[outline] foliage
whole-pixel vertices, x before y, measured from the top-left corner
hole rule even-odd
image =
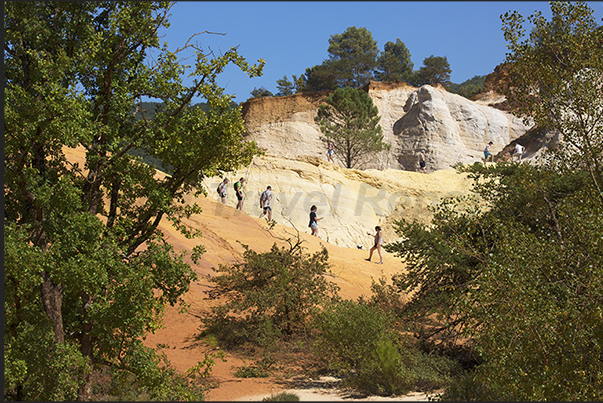
[[[329,60],[325,60],[322,64],[307,68],[304,75],[304,82],[303,91],[307,92],[312,91],[312,92],[325,91],[332,91],[338,88],[338,73],[335,67],[335,63]]]
[[[262,399],[262,401],[300,401],[300,399],[296,394],[288,392],[280,392],[267,397]]]
[[[342,300],[328,305],[316,319],[315,324],[317,331],[315,346],[317,353],[330,370],[338,371],[344,376],[345,384],[365,393],[384,396],[404,394],[411,390],[431,390],[442,387],[447,383],[454,366],[452,361],[443,357],[427,355],[420,351],[416,345],[400,336],[397,332],[393,317],[374,304],[361,301]]]
[[[603,264],[601,241],[603,210],[585,173],[570,175],[528,165],[500,163],[498,167],[484,168],[480,163],[466,169],[474,176],[476,193],[481,197],[483,208],[478,205],[462,207],[457,203],[444,204],[436,215],[429,230],[415,225],[402,225],[399,232],[406,240],[385,247],[408,258],[410,272],[396,278],[399,288],[415,292],[407,320],[415,320],[418,312],[425,318],[431,313],[439,313],[440,331],[469,337],[484,363],[478,367],[474,381],[486,385],[504,400],[547,400],[597,399],[601,397],[600,378],[603,368],[600,358],[603,353],[603,330],[598,309],[591,309],[603,300],[601,268]]]
[[[445,87],[451,86],[450,77],[451,69],[446,56],[443,57],[431,55],[423,60],[423,64],[416,73],[413,78],[414,82],[412,84],[419,86],[426,85],[424,84],[432,85],[441,84]]]
[[[409,81],[412,74],[414,65],[411,60],[411,56],[410,52],[404,43],[398,38],[397,38],[395,43],[390,41],[385,44],[383,52],[379,56],[377,60],[377,67],[375,73],[376,79],[380,81]]]
[[[462,96],[468,99],[482,92],[484,88],[484,84],[486,76],[475,76],[468,80],[467,80],[460,84],[451,83],[447,88],[448,91]]]
[[[285,74],[282,79],[277,80],[277,85],[278,93],[275,95],[280,96],[289,95],[300,92],[304,89],[305,85],[305,77],[303,74],[299,76],[293,75],[290,81]]]
[[[204,333],[217,334],[222,341],[228,345],[234,345],[247,341],[264,346],[268,346],[281,336],[289,336],[304,330],[309,319],[314,316],[321,305],[334,297],[338,287],[324,278],[329,271],[328,253],[325,248],[311,255],[305,254],[299,239],[295,243],[287,239],[288,247],[279,247],[274,243],[269,252],[257,253],[244,244],[244,262],[228,266],[220,264],[219,269],[214,269],[218,274],[210,280],[215,283],[214,298],[227,297],[227,303],[212,308],[212,312],[204,321],[207,328]]]
[[[244,378],[261,378],[268,377],[269,374],[265,365],[251,365],[247,366],[243,366],[238,368],[234,375],[235,377]]]
[[[511,84],[506,93],[514,112],[540,127],[560,133],[563,140],[549,162],[559,169],[572,171],[577,167],[584,166],[591,177],[600,198],[603,202],[603,166],[601,157],[603,153],[603,50],[603,28],[597,24],[592,11],[585,2],[551,2],[552,19],[548,22],[539,11],[527,18],[534,27],[526,39],[522,17],[518,12],[507,13],[502,17],[504,34],[510,51],[506,61],[512,66],[509,75]]]
[[[282,79],[277,80],[277,87],[278,91],[276,95],[278,96],[282,96],[291,95],[295,92],[295,87],[294,83],[289,80],[285,74]]]
[[[182,224],[182,219],[201,211],[197,205],[184,205],[183,195],[194,190],[191,183],[250,162],[258,147],[243,140],[244,128],[240,110],[216,83],[217,76],[232,62],[252,77],[261,74],[263,63],[251,66],[233,49],[217,57],[197,49],[194,67],[182,66],[176,61],[177,55],[160,46],[157,29],[168,24],[169,2],[11,2],[5,4],[5,237],[5,325],[6,379],[5,398],[34,400],[91,399],[91,372],[101,361],[138,378],[157,370],[158,360],[138,342],[145,334],[158,328],[165,305],[178,305],[196,275],[181,253],[175,253],[157,227],[166,218],[189,238],[198,235]],[[169,176],[156,176],[156,171],[128,152],[137,148],[174,169]],[[68,162],[64,149],[81,146],[86,158],[84,167]],[[143,95],[159,101],[153,120],[141,110]],[[191,99],[202,97],[208,108],[191,107]],[[162,388],[153,382],[168,382],[159,375],[144,387]],[[189,87],[181,82],[188,68],[193,79]],[[199,245],[190,256],[195,262],[203,249]],[[152,52],[156,64],[146,64]]]
[[[340,87],[354,87],[358,88],[369,82],[373,77],[372,72],[376,66],[376,60],[378,53],[377,43],[373,38],[371,33],[364,27],[359,28],[352,26],[346,29],[342,34],[335,34],[330,36],[328,51],[330,60],[335,63],[335,67],[338,74],[337,80]]]
[[[271,92],[264,87],[263,86],[259,88],[255,87],[254,88],[250,94],[254,97],[271,97],[273,96],[272,92]]]
[[[332,370],[342,370],[346,372],[359,369],[363,361],[376,349],[379,342],[387,337],[392,327],[393,319],[390,315],[365,303],[357,303],[351,300],[341,300],[327,305],[313,323],[313,327],[319,331],[315,345],[319,355]]]
[[[384,149],[389,149],[389,145],[383,142],[383,136],[381,127],[378,123],[380,119],[377,108],[373,104],[372,100],[365,91],[348,88],[336,89],[333,94],[329,95],[319,107],[315,120],[320,127],[325,142],[333,142],[336,157],[343,161],[347,168],[353,168],[362,164],[364,159]]]

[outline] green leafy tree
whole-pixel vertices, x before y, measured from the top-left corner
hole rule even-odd
[[[277,80],[277,87],[278,91],[276,95],[279,96],[292,95],[295,91],[295,84],[288,79],[286,75],[284,75],[281,79]]]
[[[323,101],[319,107],[315,121],[320,127],[325,142],[333,142],[336,157],[342,161],[347,168],[354,168],[363,164],[366,158],[372,156],[376,153],[389,148],[388,144],[383,142],[383,135],[379,120],[378,110],[366,92],[348,87],[337,89]]]
[[[251,66],[234,49],[215,57],[196,48],[194,66],[180,66],[176,54],[159,45],[158,29],[168,25],[169,2],[10,2],[5,4],[5,110],[4,131],[5,256],[4,279],[5,301],[5,398],[21,400],[91,400],[91,372],[102,362],[118,371],[134,373],[152,399],[184,398],[166,393],[157,356],[141,344],[143,336],[159,327],[164,306],[178,304],[197,274],[167,242],[157,226],[166,219],[189,238],[199,235],[185,226],[182,219],[201,212],[197,205],[185,205],[184,194],[203,192],[190,184],[249,163],[258,150],[255,143],[243,142],[244,126],[239,107],[233,107],[231,98],[215,83],[219,74],[232,63],[252,77],[261,74],[264,62]],[[171,175],[161,175],[128,151],[136,148],[172,167]],[[144,113],[139,116],[142,96],[161,101],[152,120]],[[66,160],[65,148],[81,147],[86,156],[83,167]],[[191,108],[192,99],[202,97],[209,108]],[[191,85],[183,85],[185,70],[191,70]],[[204,250],[199,245],[191,253],[194,262]],[[155,64],[147,64],[152,51]]]
[[[378,55],[377,43],[373,38],[371,33],[364,27],[359,28],[352,26],[346,29],[342,34],[335,34],[330,36],[328,50],[329,56],[332,66],[337,72],[338,87],[360,87],[369,82],[373,77],[373,71],[377,64],[376,59]]]
[[[304,75],[299,76],[293,75],[290,81],[286,75],[281,79],[277,80],[278,96],[289,95],[300,92],[304,89],[305,83],[305,79]]]
[[[263,86],[259,88],[255,87],[254,88],[250,94],[254,97],[271,97],[273,96],[272,92],[271,92],[264,87]]]
[[[562,138],[552,163],[561,168],[572,170],[584,166],[590,174],[594,185],[603,201],[603,166],[601,157],[603,153],[603,71],[603,29],[597,23],[590,8],[583,2],[551,2],[552,20],[548,21],[538,12],[528,18],[533,27],[531,33],[525,38],[522,16],[516,12],[508,13],[502,16],[504,33],[509,49],[506,62],[511,65],[510,74],[511,84],[506,93],[514,112],[540,127],[560,133]]]
[[[213,308],[211,313],[204,321],[207,327],[207,332],[221,334],[223,341],[229,344],[238,344],[244,341],[266,343],[282,334],[291,335],[302,330],[323,304],[336,296],[337,286],[326,279],[325,275],[329,272],[328,253],[325,248],[311,255],[305,253],[298,238],[295,242],[287,240],[289,246],[279,247],[275,243],[268,252],[258,253],[243,245],[245,250],[243,254],[244,262],[228,266],[220,265],[218,269],[214,269],[218,274],[211,279],[216,285],[214,297],[228,297],[226,303]]]
[[[449,389],[445,399],[484,400],[598,400],[602,399],[603,365],[603,325],[600,306],[603,299],[603,249],[601,243],[603,207],[595,161],[601,159],[601,149],[596,146],[601,138],[601,109],[587,104],[601,102],[602,77],[601,60],[601,29],[595,24],[591,10],[583,3],[551,3],[552,18],[549,22],[537,14],[529,18],[534,25],[528,40],[521,41],[523,19],[516,12],[503,16],[505,36],[510,43],[510,100],[515,112],[544,126],[562,132],[558,147],[545,153],[541,164],[503,163],[488,167],[479,164],[458,169],[474,179],[474,200],[447,200],[439,206],[429,226],[405,222],[397,223],[397,232],[403,239],[385,247],[405,259],[409,272],[395,276],[394,281],[400,290],[412,292],[412,302],[406,306],[405,320],[416,323],[436,319],[435,326],[424,337],[466,337],[479,359],[476,368],[464,379]]]
[[[398,38],[395,43],[390,41],[385,44],[383,52],[379,56],[377,60],[377,67],[375,73],[375,77],[380,81],[409,81],[411,77],[414,65],[411,60],[411,56],[410,52],[404,43]]]
[[[310,91],[314,92],[323,91],[333,91],[338,88],[338,73],[333,66],[333,62],[327,60],[321,64],[307,68],[304,77],[303,91]]]
[[[436,56],[432,55],[425,58],[423,64],[414,76],[414,84],[419,86],[427,84],[430,85],[441,84],[446,87],[450,86],[450,77],[451,69],[446,57]]]
[[[486,76],[475,76],[468,80],[467,80],[460,84],[451,83],[446,89],[451,92],[462,96],[469,99],[474,96],[482,92],[484,88],[484,84]]]

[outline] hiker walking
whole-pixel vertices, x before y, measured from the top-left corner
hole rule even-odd
[[[226,202],[226,196],[227,188],[226,186],[229,182],[228,178],[225,178],[218,186],[217,191],[220,197],[223,204],[227,203]]]
[[[318,232],[318,228],[317,221],[322,219],[323,217],[318,218],[316,213],[317,209],[317,208],[314,204],[311,208],[310,213],[310,218],[309,227],[311,228],[313,236],[317,236]]]
[[[237,209],[242,211],[243,201],[243,199],[242,186],[245,181],[246,180],[242,177],[238,180],[240,181],[235,182],[234,186],[233,186],[236,193],[237,198],[238,202],[236,208]]]
[[[372,256],[374,251],[377,250],[380,257],[380,262],[377,263],[379,264],[383,264],[382,251],[383,238],[382,235],[380,226],[376,226],[375,229],[376,233],[374,235],[369,232],[366,233],[370,236],[374,236],[374,245],[370,250],[369,257],[364,260],[371,261]]]
[[[525,147],[521,145],[518,143],[515,144],[515,149],[514,156],[517,156],[517,160],[520,161],[524,152],[525,152]]]
[[[426,173],[426,165],[425,154],[424,150],[421,150],[419,157],[420,170],[424,173]]]
[[[271,186],[267,186],[267,190],[263,191],[260,197],[260,207],[264,210],[258,218],[262,218],[266,214],[268,218],[268,221],[272,221],[272,214],[271,203],[272,197]]]
[[[486,163],[490,157],[490,162],[493,162],[493,156],[490,151],[490,148],[493,143],[494,142],[490,141],[484,150],[484,159]]]
[[[334,151],[334,147],[333,142],[329,141],[328,144],[328,148],[327,155],[328,161],[334,163],[333,156]]]

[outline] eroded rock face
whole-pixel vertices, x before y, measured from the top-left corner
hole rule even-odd
[[[269,185],[273,189],[272,218],[280,224],[308,233],[310,207],[316,204],[318,217],[325,217],[319,221],[319,238],[335,245],[353,248],[360,244],[365,249],[372,247],[372,238],[367,235],[367,231],[373,232],[376,225],[382,226],[385,242],[398,240],[391,223],[401,218],[426,223],[430,221],[432,214],[427,207],[438,204],[442,197],[451,197],[469,193],[470,181],[465,174],[458,174],[452,169],[442,170],[428,174],[389,169],[385,170],[366,170],[346,169],[316,157],[304,157],[296,160],[269,156],[255,157],[250,166],[228,174],[229,184],[225,203],[232,208],[238,203],[232,185],[243,176],[245,180],[243,187],[244,200],[242,212],[258,218],[262,211],[259,206],[260,195]],[[209,196],[218,201],[216,189],[222,178],[205,178],[203,183]],[[217,211],[207,213],[218,215],[227,214],[221,204],[217,204]]]
[[[449,93],[446,90],[425,85],[415,91],[410,95],[404,108],[404,115],[393,125],[398,163],[406,170],[416,170],[418,164],[416,156],[417,150],[425,149],[428,171],[447,168],[457,163],[472,163],[482,159],[484,146],[492,140],[491,153],[497,153],[512,141],[525,133],[528,129],[521,120],[506,112],[485,105],[481,105],[458,95]]]
[[[490,150],[495,155],[512,141],[527,132],[529,128],[508,112],[449,93],[441,87],[437,88],[427,85],[417,88],[401,82],[392,83],[372,82],[364,87],[378,109],[385,142],[389,143],[392,149],[380,153],[364,164],[363,168],[418,170],[418,155],[421,149],[425,149],[428,172],[448,168],[457,162],[470,163],[481,160],[485,146],[490,140],[494,143]],[[321,135],[319,127],[314,121],[319,104],[329,93],[303,93],[282,97],[251,99],[243,104],[243,114],[246,124],[248,138],[255,141],[270,155],[288,158],[311,156],[326,159],[326,146],[320,139]]]

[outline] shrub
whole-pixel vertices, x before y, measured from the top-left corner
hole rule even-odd
[[[274,394],[269,397],[263,398],[262,401],[300,401],[300,398],[296,395],[292,393],[286,392],[279,392],[281,393]]]
[[[220,274],[210,280],[216,284],[213,298],[224,296],[228,297],[228,303],[212,308],[211,314],[203,320],[207,327],[204,334],[214,334],[222,341],[232,346],[245,342],[250,342],[265,347],[274,344],[276,340],[293,334],[304,329],[309,319],[318,312],[320,306],[335,297],[338,287],[325,279],[324,275],[329,272],[328,253],[325,248],[311,255],[304,253],[299,237],[295,243],[288,241],[289,247],[278,247],[275,243],[269,252],[257,253],[244,244],[244,262],[228,266],[222,265],[216,271]]]

